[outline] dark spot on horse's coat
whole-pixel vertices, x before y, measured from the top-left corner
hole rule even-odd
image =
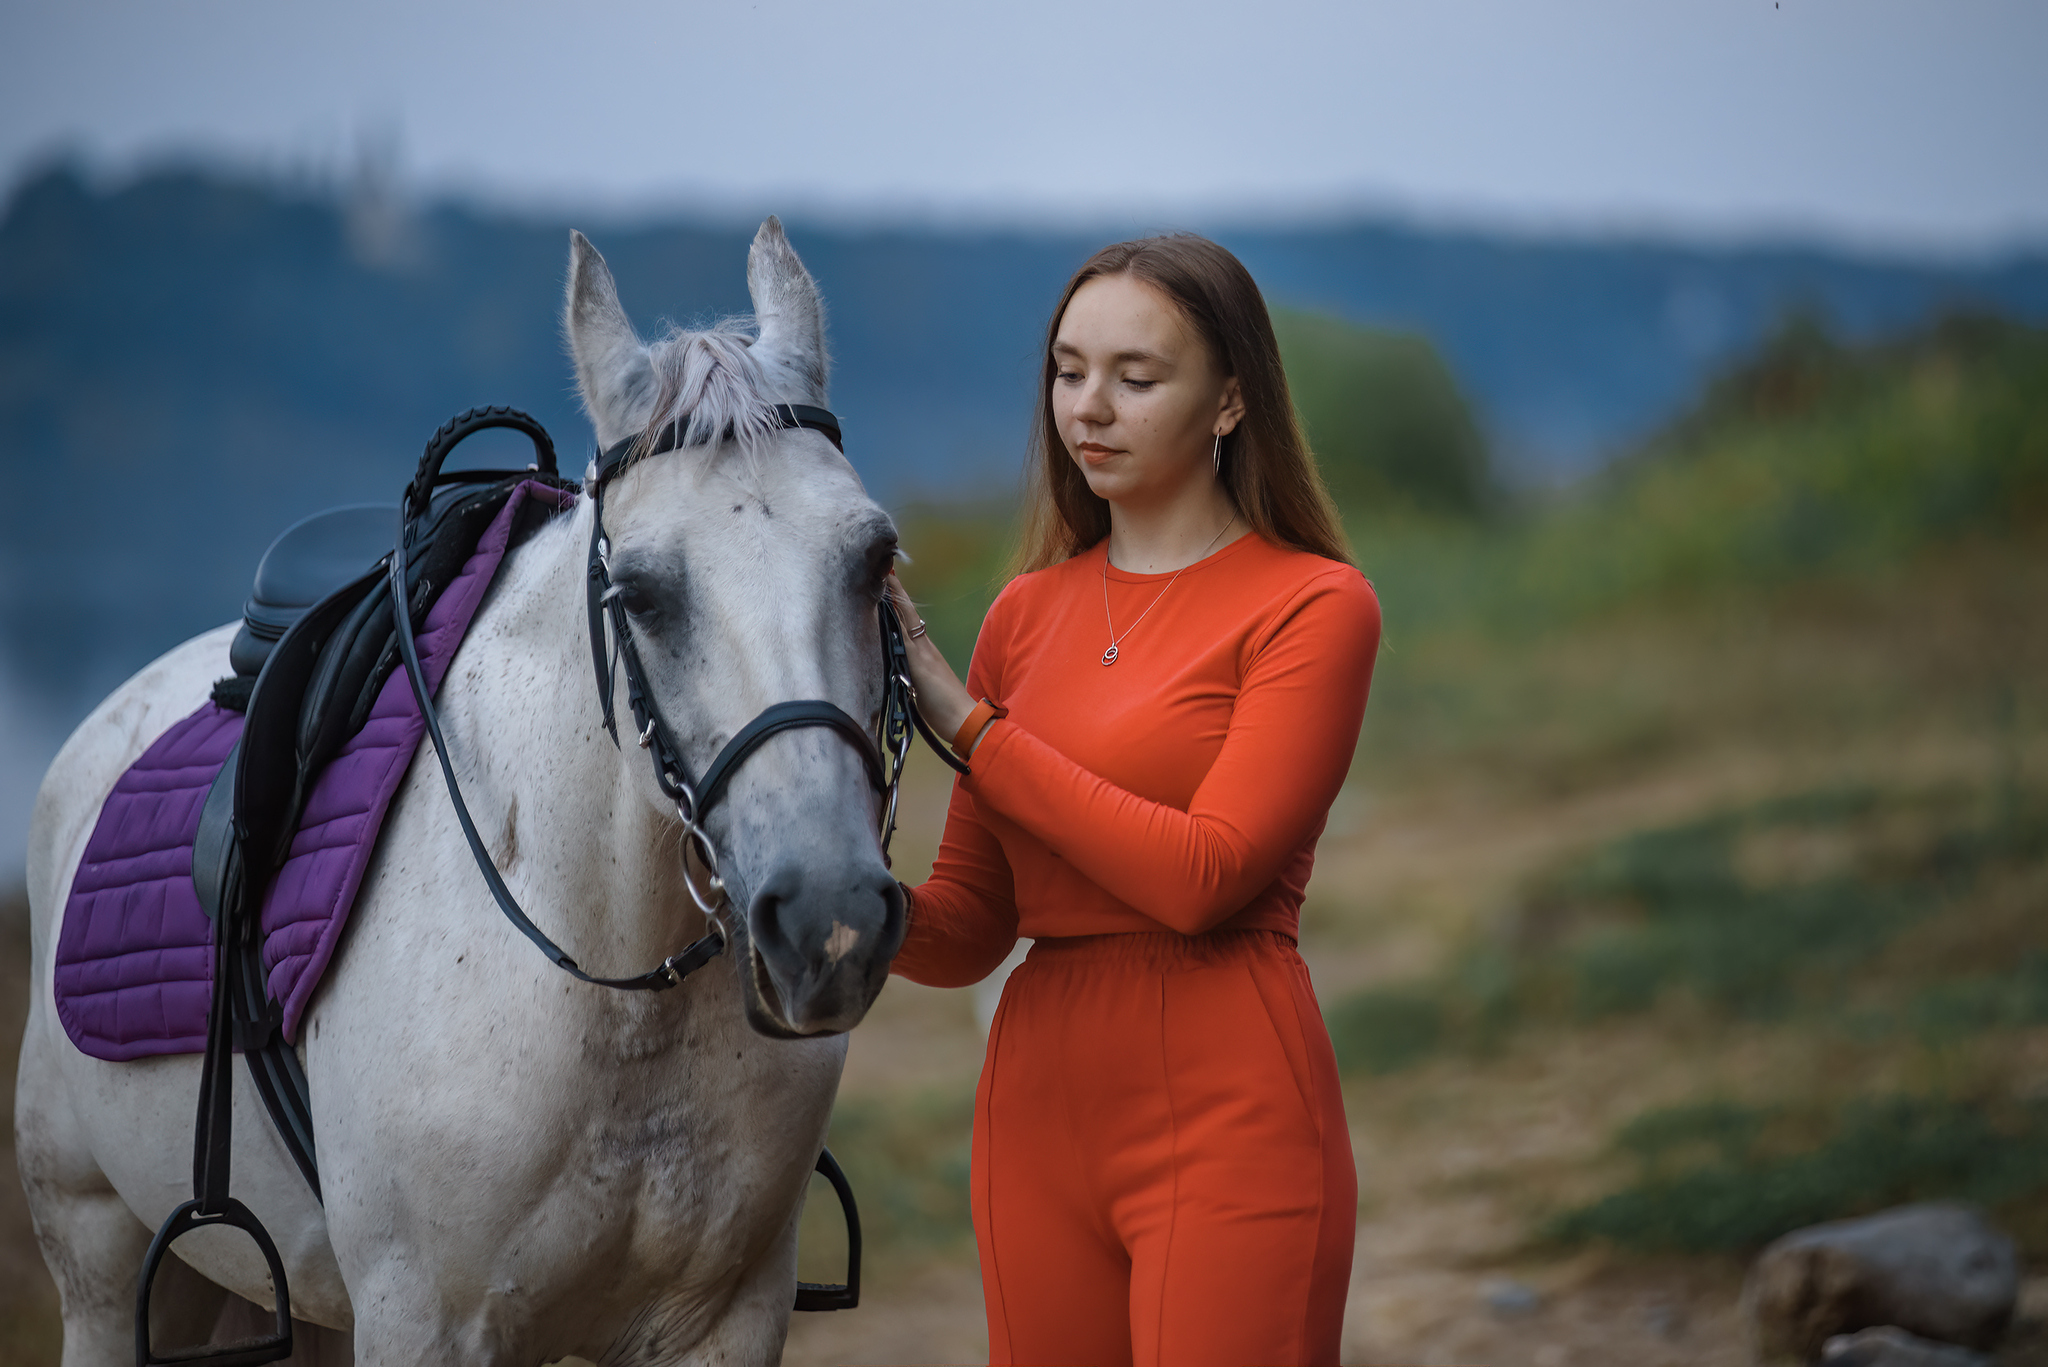
[[[516,864],[519,854],[517,831],[518,801],[515,793],[509,804],[505,819],[502,843],[505,853],[498,862],[501,870]]]
[[[734,513],[739,513],[743,511],[743,505],[739,504],[734,504],[730,510]]]

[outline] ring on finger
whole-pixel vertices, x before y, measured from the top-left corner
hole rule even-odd
[[[909,639],[917,639],[923,637],[927,634],[927,624],[921,620],[908,633]]]

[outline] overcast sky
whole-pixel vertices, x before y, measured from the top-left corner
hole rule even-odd
[[[1165,213],[1212,219],[1374,209],[1441,220],[1745,237],[1791,232],[1890,247],[1959,249],[2048,243],[2048,3],[2038,0],[1210,0],[1038,3],[812,0],[431,3],[427,0],[7,0],[0,16],[0,170],[9,182],[57,148],[116,172],[166,154],[197,152],[270,168],[336,170],[361,140],[395,142],[404,176],[416,187],[549,207],[814,212],[1071,222]]]

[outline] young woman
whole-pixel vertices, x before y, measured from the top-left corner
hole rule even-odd
[[[1023,935],[1036,943],[1006,985],[989,1039],[975,1117],[972,1200],[995,1364],[1336,1363],[1355,1230],[1356,1178],[1331,1046],[1295,942],[1317,838],[1355,750],[1380,633],[1377,600],[1355,567],[1295,419],[1265,303],[1247,270],[1225,249],[1195,236],[1120,243],[1095,255],[1067,286],[1049,328],[1022,568],[987,614],[963,688],[893,580],[921,709],[972,766],[956,787],[932,879],[909,891],[909,930],[892,970],[927,985],[966,986],[988,975]]]

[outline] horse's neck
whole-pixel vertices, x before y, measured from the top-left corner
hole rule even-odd
[[[531,918],[579,963],[608,977],[643,972],[703,933],[700,917],[690,909],[674,830],[641,790],[634,761],[644,759],[628,737],[624,757],[603,728],[588,641],[584,580],[590,509],[585,500],[574,514],[542,529],[508,558],[443,688],[443,722],[478,832]]]

